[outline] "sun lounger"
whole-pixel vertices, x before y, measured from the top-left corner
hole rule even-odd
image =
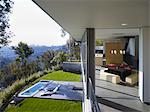
[[[60,85],[56,86],[58,87],[54,87],[56,88],[52,90],[54,91],[47,91],[43,93],[41,93],[41,96],[48,96],[56,93],[60,87]]]

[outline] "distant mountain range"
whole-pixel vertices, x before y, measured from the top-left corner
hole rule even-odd
[[[58,51],[62,51],[67,52],[68,51],[66,46],[65,45],[59,46],[37,46],[33,45],[35,46],[29,46],[33,48],[34,52],[30,57],[29,60],[31,61],[36,59],[38,55],[39,56],[43,54],[43,53],[49,50]],[[7,64],[11,62],[16,59],[17,56],[14,51],[11,47],[4,47],[0,49],[0,67],[2,67]]]

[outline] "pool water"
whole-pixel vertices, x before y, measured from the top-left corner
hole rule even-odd
[[[48,81],[41,81],[37,83],[26,90],[22,92],[17,96],[22,97],[31,97],[35,94],[40,90],[44,88],[48,83],[51,83]]]

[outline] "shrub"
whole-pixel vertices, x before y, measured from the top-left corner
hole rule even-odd
[[[44,70],[43,75],[46,75],[52,72],[54,70],[49,70],[51,69],[47,70]]]
[[[48,71],[44,71],[43,73],[44,75],[48,74]]]
[[[26,79],[29,83],[34,81],[41,76],[39,75],[41,74],[36,73],[30,76]]]
[[[0,107],[5,103],[10,100],[11,97],[24,86],[28,83],[25,82],[32,82],[36,80],[36,79],[40,77],[40,74],[36,73],[32,75],[25,79],[18,80],[10,86],[9,86],[4,90],[0,92]]]
[[[57,64],[54,68],[55,71],[61,70],[61,67],[58,65]]]
[[[40,77],[44,76],[44,72],[43,71],[39,71],[38,73],[40,76]]]
[[[21,81],[17,81],[10,86],[7,87],[4,91],[0,92],[0,100],[1,98],[0,102],[0,106],[2,106],[2,104],[7,102],[16,92],[17,91],[23,86],[25,85],[25,80],[19,80]]]
[[[7,96],[7,94],[12,94],[13,95],[16,91],[18,91],[21,87],[24,86],[26,83],[25,83],[25,80],[16,81],[10,88],[6,95]],[[10,98],[9,97],[7,99]],[[9,95],[8,95],[9,96]]]

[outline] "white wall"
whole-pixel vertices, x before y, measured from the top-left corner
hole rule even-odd
[[[143,79],[144,83],[143,82],[144,86],[144,102],[149,102],[150,104],[150,0],[149,1],[148,6],[149,4],[148,11],[148,27],[143,28],[143,69],[144,73],[143,71],[144,75],[143,73],[144,81]]]
[[[148,17],[149,23],[149,30],[148,28],[149,41],[148,39],[149,45],[148,43],[149,47],[146,51],[148,51],[149,53],[149,59],[148,57],[149,61],[149,69],[148,67],[149,73],[147,78],[148,86],[147,84],[148,91],[147,95],[148,93],[148,102],[150,102],[150,4],[150,0],[149,1],[149,13],[148,11],[149,15],[149,19]]]
[[[150,55],[150,47],[149,42],[150,38],[149,40],[150,35],[149,34],[150,28],[144,27],[146,28],[142,27],[144,28],[141,28],[140,32],[139,43],[139,91],[140,99],[144,102],[150,102],[150,78],[149,80],[150,76],[149,77],[150,73],[150,60],[149,55],[150,57],[149,53]]]
[[[148,18],[148,23],[144,28],[143,26],[140,30],[139,45],[139,94],[141,101],[145,102],[149,102],[150,104],[150,0],[148,4],[149,5],[148,10],[148,14],[147,12]]]
[[[143,93],[144,89],[144,85],[143,87],[144,83],[144,78],[143,73],[144,75],[143,70],[143,31],[144,30],[140,29],[139,42],[139,96],[141,101],[144,102],[144,91]]]

